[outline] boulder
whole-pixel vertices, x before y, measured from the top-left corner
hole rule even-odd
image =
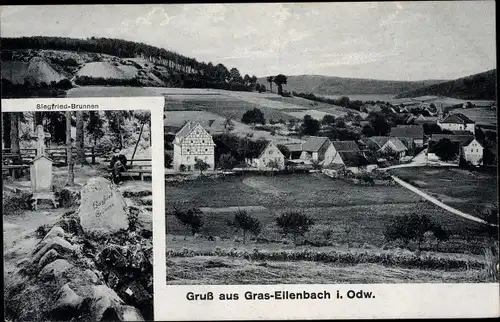
[[[44,267],[48,264],[59,258],[60,258],[60,256],[58,252],[54,249],[52,249],[48,251],[43,255],[38,264],[39,269],[43,268]]]
[[[50,230],[45,236],[43,240],[47,240],[54,237],[65,237],[65,231],[59,226],[55,226],[50,229]]]
[[[97,285],[98,284],[101,282],[99,278],[95,272],[89,269],[86,269],[83,274],[85,278],[89,280],[92,283]]]
[[[37,263],[49,250],[53,249],[57,251],[58,253],[63,254],[72,253],[76,248],[76,247],[64,239],[60,237],[54,237],[44,241],[40,243],[42,246],[36,253],[33,258],[33,262]]]
[[[73,265],[66,260],[64,259],[58,259],[50,263],[43,267],[44,268],[40,271],[39,276],[46,277],[51,276],[57,278],[61,277],[63,273],[73,267]]]
[[[133,307],[124,304],[123,300],[117,295],[115,291],[104,285],[97,286],[93,286],[93,291],[92,300],[90,305],[91,317],[93,321],[109,320],[120,321],[144,321],[144,319],[138,310]]]
[[[66,283],[59,289],[56,295],[57,297],[52,309],[51,308],[50,315],[52,319],[59,320],[68,320],[72,318],[78,317],[80,314],[80,310],[79,308],[83,302],[84,298],[76,294],[74,290],[71,288],[69,283]]]
[[[88,180],[81,190],[81,200],[78,212],[81,227],[85,233],[110,234],[128,228],[127,206],[125,200],[121,194],[110,181],[102,177],[96,177]]]
[[[124,249],[117,245],[112,244],[107,246],[102,251],[99,256],[99,261],[103,264],[105,264],[110,267],[124,268],[128,266],[128,261],[126,255],[123,254],[127,252]]]

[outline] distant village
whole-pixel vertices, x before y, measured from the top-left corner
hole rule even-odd
[[[243,158],[227,162],[234,153],[241,150],[244,143],[227,144],[218,144],[213,135],[220,136],[225,134],[211,134],[209,129],[203,127],[200,123],[189,121],[177,132],[170,131],[171,138],[166,146],[166,166],[176,172],[184,172],[212,170],[239,171],[295,171],[300,170],[317,171],[324,169],[354,174],[366,173],[378,168],[385,168],[412,162],[418,162],[427,164],[438,163],[455,164],[466,167],[495,166],[497,151],[496,145],[485,144],[486,139],[482,129],[477,133],[478,127],[475,122],[465,115],[454,110],[452,114],[446,109],[425,101],[425,96],[421,100],[407,99],[391,104],[366,103],[361,107],[361,111],[370,115],[381,115],[382,111],[402,115],[408,115],[403,124],[392,125],[387,135],[363,135],[359,140],[332,140],[326,136],[301,135],[301,142],[286,143],[281,140],[259,140],[251,147],[247,147]],[[288,130],[276,132],[280,134],[294,135],[298,133],[301,125],[299,121],[287,125]],[[422,111],[418,116],[408,112],[416,108]],[[321,129],[335,126],[322,121]],[[370,121],[360,120],[360,126],[368,126]],[[497,108],[490,103],[487,108]],[[468,107],[461,104],[462,109]]]

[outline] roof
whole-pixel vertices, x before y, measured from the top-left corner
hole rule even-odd
[[[357,167],[361,166],[366,165],[369,163],[366,159],[361,153],[349,151],[350,152],[339,152],[339,154],[345,165],[345,166],[350,167]]]
[[[310,137],[302,146],[303,151],[312,152],[317,152],[323,145],[329,141],[330,140],[326,137]]]
[[[462,113],[454,113],[456,114],[452,114],[446,117],[441,123],[446,123],[465,124],[472,124],[476,123]]]
[[[197,125],[192,123],[194,122],[188,121],[181,129],[180,131],[176,133],[176,138],[178,138],[181,140],[188,135],[191,131],[191,130]]]
[[[290,152],[302,152],[302,143],[291,143],[289,144],[284,144],[284,146],[286,146]]]
[[[261,140],[257,141],[250,141],[253,146],[253,148],[251,148],[248,156],[247,157],[252,159],[253,158],[260,158],[264,152],[271,142],[270,141],[266,141]]]
[[[367,139],[369,140],[376,144],[379,148],[383,146],[390,138],[391,137],[385,136],[374,136]]]
[[[397,152],[407,151],[408,150],[405,144],[400,140],[396,138],[390,138],[386,143],[387,145],[390,141],[392,143],[394,148],[393,149]]]
[[[475,139],[474,135],[470,134],[468,135],[464,135],[444,134],[433,134],[431,137],[431,141],[437,142],[442,139],[446,138],[453,142],[457,142],[464,146],[466,146]]]
[[[469,136],[473,134],[469,131],[462,131],[456,130],[458,131],[453,131],[451,132],[455,135],[465,135]]]
[[[391,130],[390,137],[398,137],[419,139],[423,139],[424,133],[422,127],[417,125],[399,125],[396,127],[392,127]]]
[[[358,152],[360,151],[359,147],[356,143],[355,141],[332,141],[332,143],[337,151],[339,152],[346,151],[354,152]]]
[[[434,141],[430,140],[428,144],[428,153],[435,153],[436,149],[436,144],[437,146],[438,141]],[[452,144],[456,150],[457,151],[459,151],[461,143],[457,141],[451,141]]]

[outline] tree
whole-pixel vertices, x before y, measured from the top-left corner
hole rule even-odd
[[[289,211],[291,212],[286,212],[280,215],[276,220],[277,225],[281,229],[283,234],[292,234],[295,246],[297,244],[297,236],[303,236],[309,229],[314,223],[314,221],[306,215],[295,211]]]
[[[274,81],[274,77],[272,76],[268,76],[266,79],[270,86],[270,92],[272,92],[272,84]]]
[[[209,164],[202,160],[198,158],[195,161],[194,168],[200,170],[200,174],[203,174],[203,171],[207,170],[210,166]]]
[[[230,72],[229,70],[230,76],[230,80],[231,82],[242,83],[243,81],[243,80],[239,71],[237,68],[231,68]]]
[[[442,138],[434,145],[432,149],[434,152],[441,160],[446,161],[455,160],[458,155],[459,150],[459,146],[456,142],[452,142],[452,141],[446,138]]]
[[[449,236],[448,232],[443,229],[440,225],[437,224],[436,223],[432,229],[433,236],[436,238],[436,251],[439,251],[439,243],[445,241],[449,240]]]
[[[260,109],[256,108],[249,110],[243,114],[241,121],[246,124],[253,124],[253,127],[255,127],[255,124],[259,123],[264,125],[265,124],[265,120],[264,115]]]
[[[419,251],[421,248],[421,244],[424,239],[426,232],[430,231],[434,228],[434,224],[431,221],[427,215],[412,214],[411,216],[405,215],[396,217],[386,228],[384,233],[384,237],[389,241],[398,240],[402,240],[408,248],[409,241],[413,240],[417,241]]]
[[[260,87],[259,93],[264,92],[268,91],[267,90],[265,85],[263,84],[261,84]]]
[[[332,124],[334,124],[335,120],[335,117],[333,115],[329,114],[325,114],[323,118],[322,119],[321,123],[325,125]]]
[[[222,169],[227,170],[231,170],[236,165],[237,161],[230,153],[223,153],[225,154],[221,154],[219,158],[219,165]]]
[[[376,135],[375,131],[371,125],[367,124],[363,126],[362,130],[362,134],[366,137],[371,137]]]
[[[282,85],[287,84],[287,78],[286,76],[282,74],[278,74],[278,75],[274,77],[274,82],[277,86],[278,88],[278,93],[279,95],[283,95],[283,90]]]
[[[382,114],[375,112],[371,112],[369,116],[370,123],[375,132],[376,136],[385,136],[389,134],[391,130],[391,126],[390,125],[386,120],[386,119]]]
[[[199,232],[204,223],[201,216],[202,212],[197,208],[189,209],[186,211],[182,211],[174,207],[173,215],[185,226],[189,227],[192,234],[193,235]],[[186,234],[185,237],[186,239]]]
[[[309,135],[313,136],[317,134],[320,130],[320,126],[319,121],[313,118],[309,115],[305,115],[303,119],[303,123],[301,125],[301,133],[304,135]]]
[[[260,233],[261,229],[261,225],[260,221],[256,218],[249,216],[245,210],[239,210],[235,213],[233,221],[228,220],[227,225],[235,228],[237,233],[241,229],[243,232],[243,243],[247,242],[246,241],[246,235],[248,231],[256,236]]]
[[[247,74],[245,74],[243,78],[243,79],[245,86],[250,86],[251,80],[250,76]]]
[[[10,114],[10,127],[11,153],[15,156],[12,160],[13,164],[21,164],[22,162],[20,151],[19,122],[21,112],[13,112],[11,113]],[[17,178],[17,169],[14,169],[14,173]]]
[[[78,162],[82,165],[87,164],[85,153],[84,144],[84,128],[83,111],[77,111],[76,114],[76,147]]]
[[[346,96],[343,96],[339,99],[338,104],[341,106],[346,108],[348,107],[350,103],[350,99]]]
[[[87,133],[91,135],[93,137],[94,141],[94,147],[97,143],[97,140],[103,137],[104,133],[103,129],[104,121],[100,116],[99,112],[97,111],[90,111],[89,114],[89,118],[85,129],[86,129]]]
[[[68,178],[66,184],[68,186],[73,186],[74,184],[74,164],[72,154],[71,130],[72,125],[71,124],[71,112],[67,111],[66,113],[65,111],[66,125],[66,151],[68,171]]]
[[[0,113],[2,118],[2,123],[3,129],[2,136],[5,148],[11,148],[11,113]]]
[[[232,118],[228,117],[226,117],[223,124],[224,128],[226,132],[231,132],[234,128],[235,126],[233,121]]]
[[[255,86],[255,90],[259,92],[260,93],[261,92],[261,88],[259,83],[258,82]]]

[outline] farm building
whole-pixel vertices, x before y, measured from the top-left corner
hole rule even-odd
[[[173,143],[174,147],[173,162],[173,166],[174,170],[179,171],[183,168],[189,171],[193,170],[197,159],[201,159],[209,165],[209,169],[213,170],[215,166],[214,159],[214,155],[215,145],[212,137],[199,123],[195,123],[188,121],[176,135]]]
[[[351,151],[341,151],[336,154],[332,162],[332,166],[341,165],[345,167],[345,169],[350,171],[354,173],[358,173],[361,167],[366,167],[369,163],[365,156],[361,152]]]
[[[435,145],[442,139],[448,139],[456,145],[458,150],[458,154],[466,161],[476,166],[482,164],[483,157],[484,153],[484,148],[482,144],[476,140],[474,136],[470,134],[468,135],[444,134],[433,134],[429,143],[428,158],[431,159],[436,159],[437,157],[434,150]]]
[[[372,136],[374,137],[370,137],[364,140],[364,142],[366,146],[369,150],[378,150],[391,138],[387,136]]]
[[[438,117],[428,116],[423,116],[421,113],[414,121],[415,124],[422,126],[425,124],[436,124],[439,119]]]
[[[392,127],[391,130],[390,137],[394,138],[403,139],[409,143],[411,147],[415,146],[416,147],[424,147],[424,135],[423,128],[418,125],[399,125],[396,127]]]
[[[463,114],[461,113],[454,113],[456,114],[451,114],[447,116],[444,120],[438,122],[437,124],[443,129],[454,131],[461,130],[468,131],[475,135],[475,122]]]
[[[332,142],[326,137],[310,137],[302,146],[302,151],[300,159],[305,160],[316,161],[323,164],[328,164],[331,162],[333,154],[332,147]]]
[[[396,154],[398,159],[400,159],[406,156],[408,152],[408,148],[402,140],[395,138],[389,138],[384,145],[380,148],[379,152],[387,152],[391,151],[395,153]]]
[[[285,168],[285,157],[279,149],[274,143],[270,141],[265,145],[256,153],[254,157],[247,158],[246,163],[250,166],[256,168],[260,170],[270,170],[277,169],[281,170]]]

